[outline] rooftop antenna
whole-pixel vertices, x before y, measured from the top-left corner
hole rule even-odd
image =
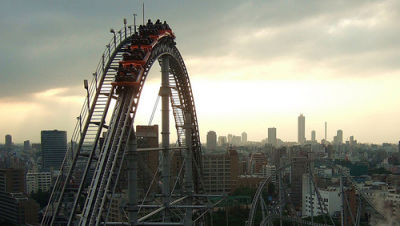
[[[143,1],[142,9],[143,21],[143,25],[145,25],[145,21],[144,8],[144,3]]]

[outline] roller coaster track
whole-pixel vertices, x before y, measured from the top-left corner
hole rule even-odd
[[[262,202],[263,202],[262,193],[268,184],[272,181],[272,177],[275,177],[286,169],[291,167],[292,163],[288,163],[281,167],[276,170],[275,174],[271,175],[260,182],[252,201],[251,208],[249,212],[249,216],[246,225],[249,226],[253,226],[255,223],[255,219],[256,213],[260,205],[262,211],[263,217],[260,225],[266,225],[273,219],[279,219],[288,220],[306,225],[321,225],[311,222],[307,222],[296,216],[289,217],[285,216],[280,217],[276,215],[268,215],[265,211],[265,207]],[[386,217],[384,213],[380,210],[376,208],[374,204],[365,193],[355,182],[348,173],[344,172],[341,166],[333,164],[332,161],[317,159],[319,160],[307,160],[307,164],[313,163],[316,161],[321,161],[326,164],[330,167],[337,169],[342,177],[346,178],[353,186],[358,193],[366,202],[378,216],[384,219]],[[322,200],[320,193],[315,184],[315,181],[312,181],[321,210],[325,213],[328,211],[326,205]],[[332,218],[330,216],[331,223],[333,224]],[[354,220],[354,216],[352,216],[352,220]],[[311,176],[312,174],[311,170],[310,172]]]
[[[71,140],[71,145],[66,154],[52,192],[41,225],[98,225],[105,221],[105,216],[112,199],[129,143],[129,139],[136,136],[133,125],[143,87],[152,65],[158,60],[162,66],[164,58],[169,60],[168,64],[170,101],[177,131],[178,146],[187,145],[186,130],[188,121],[190,125],[190,143],[193,161],[193,180],[194,192],[198,193],[202,191],[200,180],[202,174],[201,167],[201,148],[195,104],[188,74],[183,59],[176,46],[175,37],[171,29],[157,30],[157,35],[140,32],[136,34],[126,27],[115,33],[113,39],[107,44],[91,81],[87,88],[88,94],[78,118]],[[120,62],[124,60],[124,54],[131,49],[140,47],[132,47],[133,39],[140,36],[151,40],[139,71],[134,81],[128,84],[116,82],[120,67]]]

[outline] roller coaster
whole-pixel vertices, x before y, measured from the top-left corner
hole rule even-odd
[[[118,31],[110,30],[113,36],[102,55],[91,82],[85,80],[84,84],[87,95],[71,138],[71,144],[65,156],[40,225],[205,225],[205,217],[218,203],[211,203],[202,186],[202,154],[196,110],[190,80],[182,57],[176,46],[174,33],[168,24],[158,20],[153,24],[150,20],[137,28],[136,24],[128,26],[125,19],[123,28]],[[150,70],[157,60],[161,67],[161,84],[159,94],[161,98],[161,148],[139,148],[135,128],[135,119],[142,91]],[[279,178],[279,203],[268,206],[263,195],[263,191],[271,180],[271,176],[262,181],[253,199],[247,223],[250,226],[255,225],[257,213],[262,212],[261,225],[271,225],[273,219],[291,219],[294,223],[317,225],[312,222],[306,223],[296,215],[292,207],[288,209],[288,217],[283,216],[284,205],[290,207],[286,189],[282,181],[282,173],[290,164],[279,168],[274,176]],[[151,184],[143,198],[138,195],[138,155],[144,152],[159,152],[160,164],[152,180],[159,176],[161,192],[151,200],[147,199]],[[114,196],[120,189],[118,185],[123,170],[127,171],[127,201],[121,211],[126,216],[126,221],[114,222],[109,220]],[[183,154],[174,179],[171,173],[171,161],[173,152],[177,150]],[[176,145],[170,145],[170,106],[174,118],[177,137]],[[314,177],[310,171],[310,187],[315,189],[321,210],[326,210],[315,184]],[[351,215],[352,223],[359,225],[359,213],[355,216]],[[384,215],[376,210],[379,215]],[[370,206],[374,206],[367,200]],[[349,179],[348,175],[343,175]]]
[[[198,207],[192,203],[200,203],[204,197],[200,194],[202,190],[201,181],[201,149],[196,111],[190,82],[184,62],[176,46],[174,33],[166,22],[162,23],[158,20],[153,24],[150,19],[146,25],[128,26],[124,19],[124,27],[117,32],[111,29],[114,37],[106,47],[90,84],[85,80],[87,96],[71,139],[71,146],[66,154],[41,223],[43,225],[90,225],[119,224],[115,222],[108,222],[109,212],[113,197],[115,193],[124,161],[127,161],[129,201],[124,209],[129,219],[129,224],[138,225],[146,225],[145,221],[156,215],[162,215],[162,223],[152,222],[152,225],[162,224],[179,225],[193,225],[193,212],[198,216],[202,215],[200,210],[194,211]],[[143,87],[150,69],[157,60],[160,64],[162,73],[162,82],[159,95],[162,99],[162,147],[144,150],[138,149],[134,126],[134,121]],[[161,204],[153,205],[139,205],[137,190],[137,154],[142,151],[161,151],[161,181],[162,185]],[[178,180],[183,188],[171,190],[170,153],[173,149],[184,150],[184,156]],[[171,104],[177,132],[177,145],[170,147],[170,125],[169,120],[170,104]],[[143,215],[139,215],[139,208],[155,208],[155,210],[142,211]],[[185,207],[183,212],[174,210],[180,204]],[[173,212],[175,217],[169,217]]]

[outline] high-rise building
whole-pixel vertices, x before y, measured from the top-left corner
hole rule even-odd
[[[217,142],[217,136],[215,131],[209,131],[207,134],[207,149],[210,150],[216,150]]]
[[[302,175],[302,215],[303,217],[307,216],[311,216],[311,209],[314,216],[325,214],[325,213],[320,207],[319,199],[317,198],[317,194],[312,186],[310,190],[310,178],[308,173]],[[328,187],[326,188],[319,188],[318,190],[321,197],[328,211],[329,215],[333,215],[339,211],[340,211],[341,202],[340,193],[340,189],[337,187]],[[311,195],[309,195],[312,194],[312,198]],[[356,209],[356,207],[353,208]]]
[[[337,137],[336,135],[337,139],[337,144],[342,144],[343,142],[343,131],[342,130],[338,130],[337,133]]]
[[[227,144],[227,137],[225,136],[218,136],[218,145],[221,146],[226,146]]]
[[[291,198],[294,205],[296,209],[300,209],[302,205],[302,182],[303,174],[307,172],[308,172],[307,157],[303,157],[299,156],[300,157],[293,157],[292,159],[291,172],[290,180],[291,184]]]
[[[325,138],[324,138],[326,142],[327,140],[327,122],[325,122]]]
[[[204,154],[202,157],[203,174],[204,188],[207,193],[215,194],[228,193],[232,191],[232,189],[236,187],[236,185],[240,169],[239,163],[239,159],[238,154],[236,150],[229,150],[224,154]]]
[[[312,130],[311,135],[311,140],[312,142],[316,142],[316,134],[315,130]]]
[[[400,140],[398,146],[398,150],[400,153]]]
[[[268,143],[274,145],[272,146],[276,146],[277,142],[277,131],[275,127],[271,127],[273,128],[268,128]]]
[[[263,166],[267,164],[267,157],[264,153],[258,152],[254,152],[250,154],[249,159],[249,168],[250,174],[257,175],[262,175],[262,170]]]
[[[51,173],[49,172],[34,172],[32,173],[27,173],[26,178],[26,189],[28,194],[35,193],[37,193],[39,191],[46,192],[50,190],[51,184]]]
[[[303,114],[301,114],[298,118],[298,143],[300,144],[304,144],[306,140],[305,135],[305,118]]]
[[[6,148],[10,148],[12,145],[12,136],[8,134],[5,136],[5,144]]]
[[[25,193],[24,173],[24,169],[6,168],[8,169],[0,169],[0,221],[6,221],[13,225],[37,225],[38,221],[39,205],[33,200],[28,198]]]
[[[227,139],[228,137],[228,144],[232,144],[233,135],[232,134],[228,134]]]
[[[277,183],[277,178],[276,180],[277,175],[275,174],[276,172],[276,167],[275,165],[267,164],[262,167],[262,176],[266,178],[271,177],[271,180],[270,180],[276,187]]]
[[[244,131],[241,135],[241,140],[243,144],[246,144],[247,142],[247,133],[245,132]]]
[[[30,140],[29,142],[29,140],[25,140],[24,143],[24,150],[26,151],[31,150]]]
[[[232,138],[232,145],[235,146],[240,146],[242,142],[241,137],[242,136],[235,136],[235,134]]]
[[[158,152],[150,151],[152,152],[142,152],[138,154],[138,184],[139,194],[145,193],[150,186],[155,172],[156,172],[159,164]],[[158,125],[149,126],[141,125],[136,125],[136,134],[137,138],[138,148],[159,148],[159,140]],[[157,188],[153,184],[153,190]],[[126,185],[129,183],[126,181]],[[127,176],[127,169],[126,174]]]
[[[0,191],[5,192],[12,193],[16,193],[20,192],[24,193],[26,191],[25,190],[24,169],[20,169],[9,168],[5,169],[0,169]]]
[[[66,131],[50,130],[41,131],[41,145],[42,153],[43,169],[48,170],[58,170],[62,164],[65,154],[67,150],[67,135]]]

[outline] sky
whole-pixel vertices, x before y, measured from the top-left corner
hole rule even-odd
[[[306,118],[306,138],[310,139],[311,130],[316,130],[317,139],[323,139],[324,121],[328,121],[328,140],[332,140],[338,129],[343,130],[345,140],[352,135],[361,143],[397,143],[400,139],[400,35],[398,22],[400,18],[400,2],[392,0],[373,1],[287,0],[251,0],[247,1],[231,0],[208,1],[180,0],[145,0],[145,18],[167,20],[176,35],[177,46],[183,56],[192,84],[202,142],[206,142],[206,131],[213,130],[219,135],[235,134],[240,135],[244,130],[252,142],[267,138],[267,127],[277,127],[277,137],[285,141],[297,141],[297,117],[302,113]],[[142,16],[141,1],[135,0],[65,1],[57,0],[37,1],[3,0],[0,12],[0,137],[11,134],[15,143],[20,143],[25,140],[40,142],[40,130],[51,129],[65,130],[71,134],[84,99],[83,80],[90,78],[111,35],[109,29],[122,27],[123,18],[127,18],[129,23],[133,23],[133,13],[137,13],[139,22]],[[137,124],[147,124],[157,95],[159,84],[159,69],[156,65],[146,83],[138,113]],[[154,123],[159,123],[160,111],[158,107]]]

